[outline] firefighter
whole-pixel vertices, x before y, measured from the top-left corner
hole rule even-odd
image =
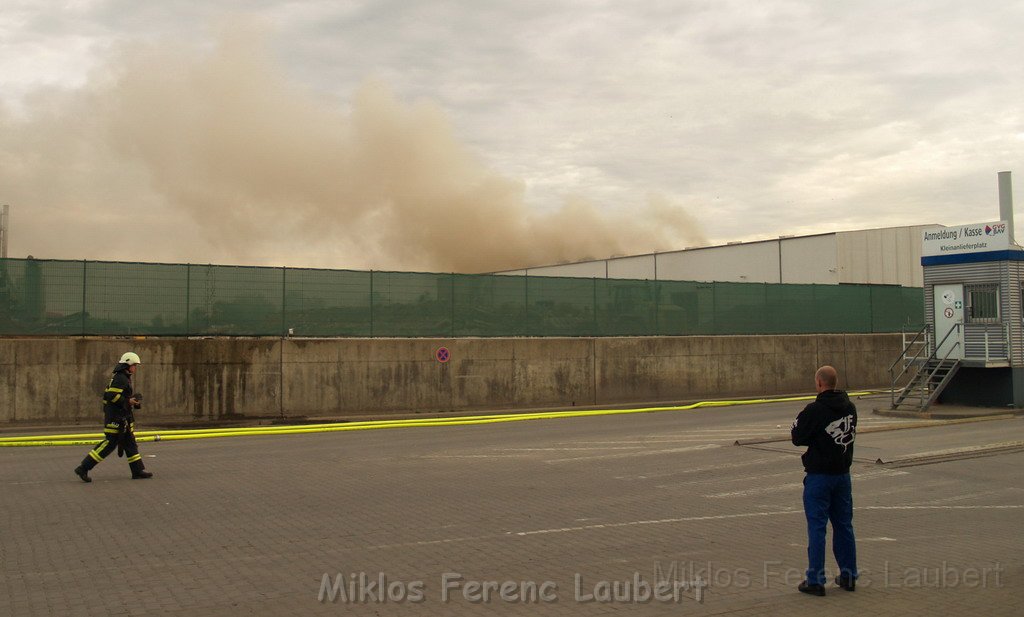
[[[133,480],[151,478],[153,474],[145,470],[134,434],[134,410],[141,408],[140,396],[134,393],[132,379],[141,363],[139,356],[133,352],[126,352],[121,357],[118,364],[113,368],[113,375],[103,395],[104,429],[104,438],[86,455],[81,464],[74,470],[83,482],[91,482],[88,472],[103,460],[117,448],[119,456],[123,455],[127,457]]]

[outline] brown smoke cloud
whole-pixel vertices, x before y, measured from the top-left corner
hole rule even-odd
[[[705,242],[696,222],[679,206],[649,195],[632,213],[607,214],[582,198],[568,197],[556,212],[538,212],[524,202],[524,182],[494,173],[458,138],[443,111],[429,102],[402,103],[381,83],[369,81],[356,90],[349,108],[291,83],[263,47],[260,35],[238,31],[225,34],[214,48],[205,50],[136,45],[120,49],[78,91],[39,91],[26,101],[24,113],[0,112],[0,186],[12,208],[11,256],[228,263],[342,268],[482,272],[597,257],[672,249]]]

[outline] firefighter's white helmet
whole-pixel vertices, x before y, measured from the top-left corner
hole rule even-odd
[[[119,361],[122,364],[132,365],[141,364],[141,360],[137,354],[133,352],[125,352],[121,357]]]

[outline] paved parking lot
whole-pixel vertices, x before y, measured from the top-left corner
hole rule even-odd
[[[865,401],[853,472],[861,583],[854,594],[831,587],[823,599],[795,592],[806,563],[798,450],[781,441],[735,446],[735,441],[784,436],[801,403],[776,403],[744,407],[494,424],[141,444],[153,481],[132,481],[122,460],[107,460],[93,472],[94,483],[82,484],[71,472],[87,448],[0,448],[0,615],[401,615],[405,614],[640,615],[813,615],[1024,614],[1024,472],[1024,452],[983,448],[1024,440],[1024,418],[869,432],[906,425],[908,420],[871,416]],[[945,452],[944,462],[916,466],[938,452]]]

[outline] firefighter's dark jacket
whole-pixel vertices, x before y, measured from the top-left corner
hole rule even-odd
[[[125,364],[119,364],[115,367],[113,375],[103,395],[104,412],[112,413],[121,416],[129,416],[133,408],[129,400],[134,396],[131,377],[128,371],[129,366]]]

